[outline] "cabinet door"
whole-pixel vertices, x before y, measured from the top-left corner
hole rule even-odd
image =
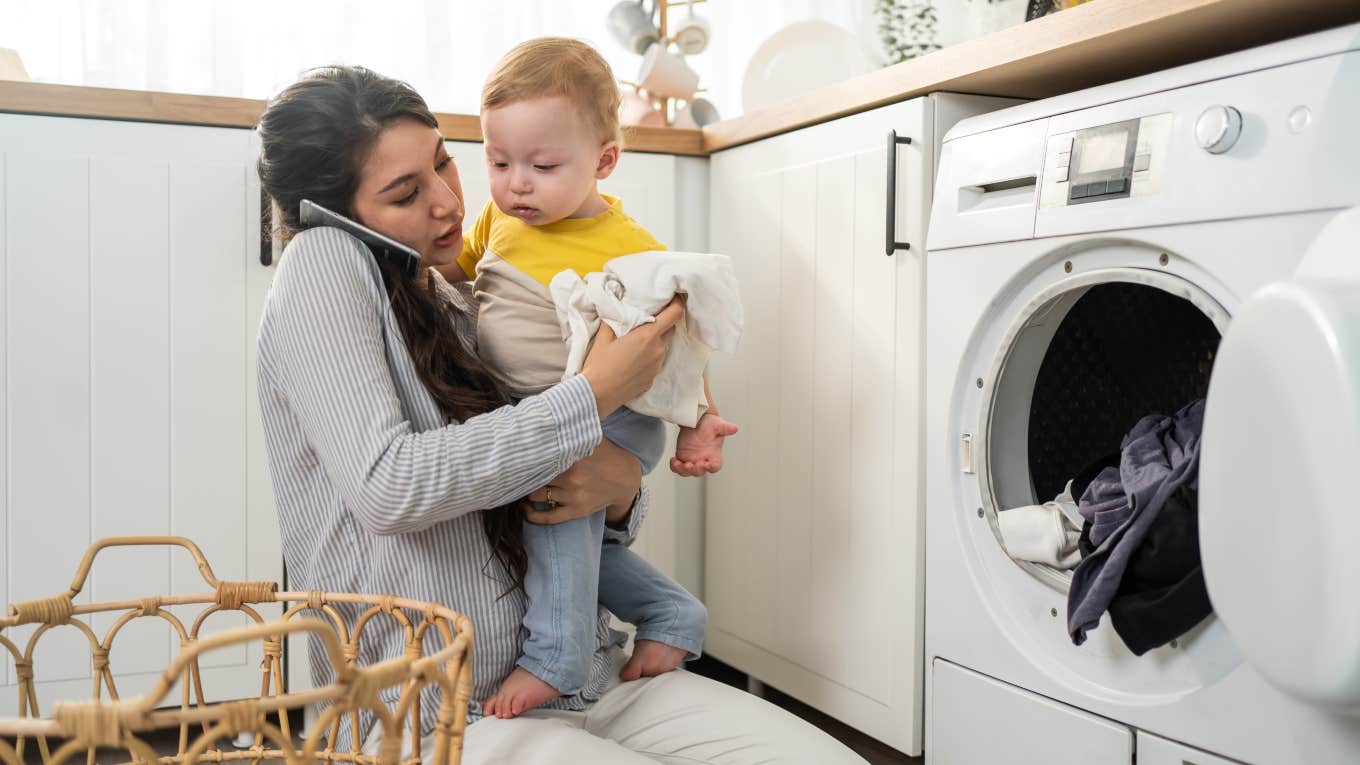
[[[923,237],[931,168],[928,100],[918,99],[720,152],[711,158],[711,248],[734,257],[748,323],[736,357],[715,357],[710,372],[717,404],[743,430],[726,444],[725,468],[707,482],[705,595],[711,613],[707,647],[716,657],[906,752],[920,752],[922,568],[921,564],[919,434]],[[886,254],[888,163],[896,162],[895,238],[911,247]],[[888,130],[914,140],[889,156]]]
[[[259,260],[260,204],[249,131],[0,114],[0,230],[3,236],[3,310],[0,317],[3,358],[0,460],[4,521],[0,526],[0,587],[9,603],[57,594],[67,589],[86,546],[103,536],[176,533],[199,543],[220,580],[280,580],[279,539],[255,402],[253,363],[258,312],[270,276]],[[155,548],[121,548],[100,554],[78,604],[208,590],[187,553]],[[179,637],[165,620],[137,618],[120,632],[110,659],[118,692],[124,699],[147,691],[180,648]],[[74,627],[61,627],[43,637],[34,659],[43,712],[58,700],[89,698],[93,687],[88,641]],[[259,646],[215,652],[204,659],[203,690],[216,699],[259,695]],[[5,656],[0,715],[16,712],[15,671]],[[243,616],[232,612],[209,618],[206,632],[246,623]],[[91,625],[101,639],[115,618],[101,615]],[[171,609],[189,626],[199,609]],[[26,641],[32,627],[9,632]]]

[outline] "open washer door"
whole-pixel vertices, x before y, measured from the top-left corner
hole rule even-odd
[[[1318,236],[1294,279],[1269,286],[1246,301],[1236,313],[1220,345],[1209,388],[1201,456],[1199,521],[1202,561],[1211,602],[1247,661],[1277,687],[1307,702],[1330,707],[1360,706],[1360,207],[1340,213]]]

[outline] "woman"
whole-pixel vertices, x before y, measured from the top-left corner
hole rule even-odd
[[[525,559],[519,518],[550,524],[604,511],[610,536],[627,544],[635,534],[648,506],[637,459],[601,438],[600,420],[651,385],[682,307],[674,302],[651,324],[618,339],[603,329],[580,375],[511,406],[473,353],[476,314],[468,290],[444,281],[458,274],[463,208],[460,181],[429,109],[410,87],[360,68],[336,67],[316,71],[272,100],[261,119],[260,181],[274,200],[287,246],[261,321],[258,368],[261,406],[291,588],[390,593],[443,603],[470,616],[475,626],[473,699],[487,698],[510,673],[520,652]],[[463,762],[600,762],[859,762],[859,758],[809,725],[751,696],[682,671],[621,684],[623,641],[601,609],[590,681],[582,692],[514,720],[483,719],[473,703]],[[426,268],[415,279],[371,255],[360,242],[334,228],[299,232],[298,205],[305,197],[416,248]],[[362,664],[402,654],[404,637],[392,622],[381,619],[361,657]],[[421,730],[430,731],[437,703],[426,702]],[[525,499],[557,506],[546,512],[523,508]],[[329,682],[327,666],[313,664],[314,680]]]

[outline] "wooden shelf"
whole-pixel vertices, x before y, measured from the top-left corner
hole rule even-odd
[[[249,128],[255,127],[265,102],[255,100],[147,91],[113,89],[0,80],[0,112],[7,112],[64,116]]]
[[[710,152],[935,91],[1027,98],[1043,98],[1112,82],[1360,20],[1360,0],[1097,0],[847,80],[741,116],[704,127],[704,148]]]
[[[265,105],[261,100],[12,81],[0,81],[0,112],[230,127],[250,129],[256,125]],[[657,127],[637,128],[625,127],[625,145],[629,151],[693,155],[705,155],[700,131]],[[436,113],[440,128],[448,140],[482,141],[479,119],[474,115]]]

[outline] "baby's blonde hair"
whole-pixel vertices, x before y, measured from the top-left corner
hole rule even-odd
[[[498,62],[483,88],[481,104],[482,111],[530,99],[560,96],[572,103],[604,142],[617,141],[622,147],[622,133],[619,121],[620,94],[610,66],[592,46],[578,40],[558,37],[544,37],[523,42],[512,49]]]

